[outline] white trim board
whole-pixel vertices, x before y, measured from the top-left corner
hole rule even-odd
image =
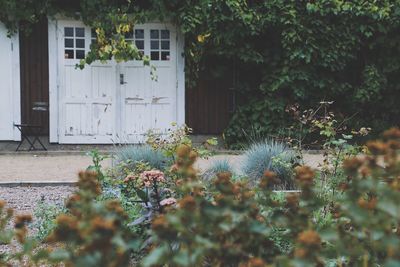
[[[58,62],[57,57],[58,57],[57,34],[57,21],[49,18],[48,21],[48,48],[49,70],[49,139],[50,143],[58,143],[59,139],[58,132]]]

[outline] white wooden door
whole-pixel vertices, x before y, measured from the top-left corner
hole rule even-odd
[[[0,66],[0,134],[0,140],[20,140],[20,135],[16,128],[12,125],[20,123],[20,103],[19,60],[19,56],[18,33],[14,34],[12,38],[7,38],[7,30],[4,25],[0,22],[0,57],[1,61]]]
[[[139,143],[143,141],[145,133],[150,129],[156,129],[163,133],[177,118],[176,100],[177,96],[177,65],[176,32],[172,26],[159,23],[152,23],[136,26],[132,33],[127,35],[127,40],[135,42],[140,51],[151,58],[151,65],[156,68],[154,73],[156,77],[151,77],[151,67],[143,65],[143,61],[131,61],[118,64],[112,60],[106,63],[95,62],[81,70],[76,68],[76,64],[83,58],[90,48],[90,44],[95,38],[90,28],[86,27],[81,22],[69,21],[58,21],[59,81],[59,143]]]
[[[121,139],[131,143],[139,143],[144,141],[144,135],[151,129],[163,133],[170,127],[172,122],[176,122],[176,106],[177,88],[176,84],[177,80],[176,71],[177,58],[176,41],[176,31],[170,24],[150,23],[136,26],[133,37],[137,46],[144,54],[149,56],[151,60],[151,65],[155,67],[154,75],[152,77],[150,67],[144,66],[142,62],[131,61],[121,64],[120,71],[121,97]]]
[[[117,85],[116,80],[116,64],[112,61],[105,64],[96,62],[86,67],[82,70],[75,67],[89,50],[93,39],[91,29],[79,22],[67,21],[58,21],[59,59],[59,105],[59,143],[111,143],[115,135],[116,109],[115,105]]]

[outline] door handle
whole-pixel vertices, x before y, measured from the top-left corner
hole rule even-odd
[[[128,83],[126,82],[125,82],[124,78],[124,74],[120,74],[120,83],[121,85],[126,84]]]
[[[138,101],[145,100],[143,98],[137,97],[128,97],[124,99],[127,101],[131,100]]]
[[[162,99],[168,98],[166,97],[152,97],[152,102],[155,103]]]

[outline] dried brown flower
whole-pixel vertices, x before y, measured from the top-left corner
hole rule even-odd
[[[359,206],[365,209],[373,210],[376,207],[377,203],[377,198],[375,197],[373,197],[368,200],[362,197],[360,197],[357,202]]]
[[[153,220],[152,225],[152,229],[157,232],[163,231],[164,230],[168,228],[168,223],[164,215],[160,215]]]
[[[318,233],[312,230],[307,230],[302,232],[298,235],[297,240],[298,242],[308,247],[319,247],[321,244],[321,239]]]
[[[302,185],[311,185],[313,182],[314,176],[315,174],[313,170],[308,166],[299,166],[295,168],[296,176],[296,180]]]
[[[32,221],[32,216],[29,214],[24,214],[16,216],[15,221],[15,228],[20,229],[24,227],[25,227],[26,223],[28,223]]]
[[[400,139],[400,129],[395,127],[394,127],[390,129],[385,131],[383,134],[384,137],[388,139]]]
[[[179,201],[179,207],[181,207],[181,208],[189,211],[193,211],[194,210],[196,206],[196,202],[194,198],[191,196],[185,196],[184,198]]]
[[[295,257],[300,258],[305,258],[308,254],[307,250],[306,250],[303,248],[296,248],[294,252]]]
[[[82,190],[84,190],[92,193],[96,195],[100,195],[102,191],[101,188],[100,184],[97,178],[98,176],[97,172],[91,171],[81,171],[79,174],[78,187]]]
[[[266,267],[267,265],[264,261],[263,259],[259,258],[255,257],[257,258],[251,258],[245,263],[240,264],[239,267]]]
[[[388,144],[385,143],[380,141],[368,141],[366,145],[369,151],[374,155],[382,155],[387,153],[388,151]]]
[[[112,232],[116,230],[116,225],[118,225],[116,221],[112,219],[108,219],[98,216],[97,216],[91,220],[91,224],[93,232],[98,231],[107,231]]]
[[[181,157],[185,157],[188,156],[191,151],[191,147],[185,144],[181,144],[177,147],[176,152],[177,156],[183,158]]]
[[[346,159],[343,163],[343,168],[349,172],[353,173],[357,171],[363,164],[363,161],[360,159],[356,157],[351,157],[353,158]]]

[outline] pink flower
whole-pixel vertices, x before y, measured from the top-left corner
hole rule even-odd
[[[169,198],[167,198],[161,201],[160,204],[162,206],[168,206],[173,205],[177,203],[177,200],[175,198],[171,197]]]
[[[125,184],[126,183],[130,181],[134,181],[133,180],[137,179],[137,176],[133,175],[134,174],[129,174],[124,180]]]
[[[145,172],[141,173],[140,178],[144,186],[148,187],[152,186],[154,182],[165,182],[165,178],[164,173],[158,170],[152,170],[150,171],[143,171]]]

